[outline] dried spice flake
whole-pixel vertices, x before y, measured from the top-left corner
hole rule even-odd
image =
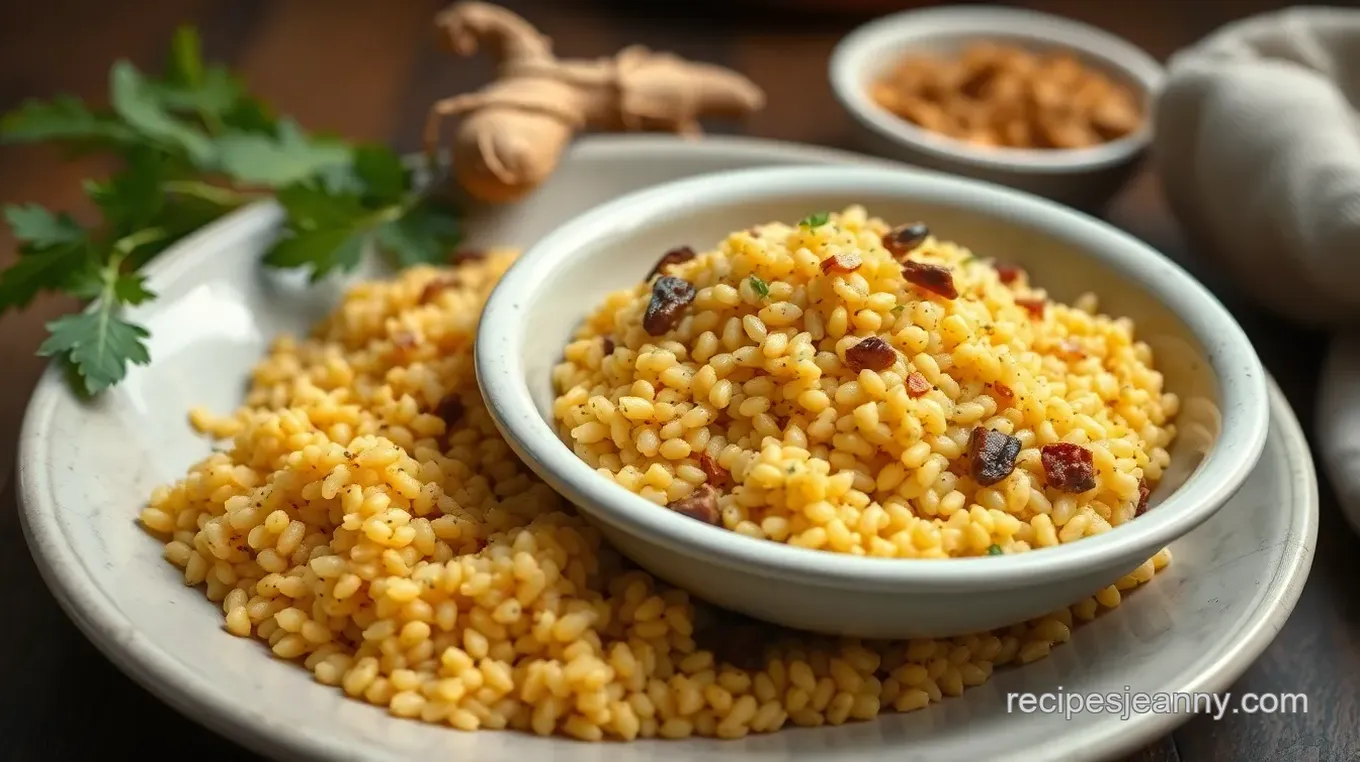
[[[451,265],[457,266],[486,259],[488,255],[487,251],[474,249],[465,249],[453,252],[449,257],[449,261]]]
[[[1045,445],[1041,449],[1041,461],[1048,486],[1058,490],[1073,493],[1082,493],[1095,488],[1096,484],[1092,452],[1082,446],[1070,443],[1061,442]]]
[[[877,371],[885,370],[892,366],[897,357],[896,351],[882,338],[876,336],[865,339],[847,348],[845,354],[846,364],[856,372],[866,369]]]
[[[606,336],[601,339],[603,357],[607,357],[613,354],[616,347],[615,341],[610,336]]]
[[[1002,263],[998,263],[993,266],[1001,283],[1008,285],[1015,283],[1024,273],[1024,270],[1016,265]]]
[[[414,348],[418,342],[417,337],[411,331],[403,330],[398,330],[392,334],[391,341],[394,347],[400,350],[408,350]]]
[[[426,304],[434,300],[444,291],[458,288],[462,285],[457,277],[448,277],[446,278],[437,278],[430,281],[424,286],[419,297],[420,304]]]
[[[912,397],[920,397],[926,394],[933,388],[924,375],[916,371],[912,371],[906,378],[905,383],[908,393]]]
[[[897,227],[882,237],[882,245],[896,258],[900,260],[917,248],[930,236],[929,228],[923,223],[918,222]]]
[[[718,490],[710,484],[704,484],[697,487],[690,495],[670,503],[666,506],[676,512],[691,518],[713,525],[719,525],[720,513],[718,507]]]
[[[705,453],[701,453],[698,457],[698,466],[704,473],[706,477],[706,483],[715,486],[726,484],[730,481],[730,473],[717,462],[716,460]]]
[[[1047,302],[1043,299],[1037,298],[1017,298],[1015,301],[1016,305],[1021,307],[1027,311],[1030,315],[1037,319],[1042,319],[1045,314]]]
[[[958,290],[954,283],[951,270],[943,266],[913,261],[905,261],[902,267],[904,278],[910,283],[920,288],[948,299],[954,299],[958,297]]]
[[[1016,438],[996,430],[978,426],[971,432],[969,445],[970,475],[981,486],[990,486],[1003,480],[1014,471],[1016,459],[1021,449],[1021,442]]]
[[[1135,517],[1143,515],[1148,510],[1148,501],[1150,496],[1151,490],[1145,478],[1140,477],[1138,484],[1138,493],[1139,497],[1135,512]]]
[[[990,384],[999,407],[1009,407],[1014,403],[1015,397],[1014,392],[1010,387],[1003,383],[997,383]]]
[[[649,280],[659,273],[663,273],[667,267],[694,259],[697,253],[689,246],[680,246],[667,251],[655,265],[648,274],[645,280]]]
[[[824,274],[839,273],[847,273],[852,272],[858,268],[862,263],[861,257],[855,252],[837,254],[829,257],[821,262],[821,269]]]
[[[653,286],[651,300],[646,309],[643,319],[643,327],[650,336],[661,336],[676,326],[683,317],[686,308],[694,299],[697,291],[685,280],[669,276],[662,276],[657,278]]]

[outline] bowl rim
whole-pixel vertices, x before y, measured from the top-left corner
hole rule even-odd
[[[1111,557],[1155,552],[1208,519],[1236,492],[1263,452],[1269,424],[1266,373],[1248,337],[1217,298],[1180,267],[1130,235],[1092,217],[1029,194],[978,181],[929,172],[854,166],[737,169],[696,176],[637,191],[596,207],[561,226],[528,249],[505,274],[488,298],[476,335],[475,370],[491,416],[513,450],[546,481],[599,520],[634,535],[709,562],[805,584],[891,590],[908,587],[958,591],[983,584],[1010,589],[1067,577],[1105,565]],[[756,199],[817,193],[899,195],[988,210],[988,214],[1069,242],[1139,284],[1182,320],[1206,351],[1205,360],[1216,373],[1223,426],[1215,446],[1185,483],[1139,520],[1078,542],[1015,555],[937,560],[863,557],[791,546],[708,526],[659,507],[596,473],[563,442],[535,406],[526,379],[522,350],[528,330],[528,309],[578,252],[592,244],[624,237],[649,226],[651,221]]]
[[[992,5],[917,8],[890,14],[854,29],[836,45],[829,60],[828,75],[834,97],[860,125],[891,141],[906,144],[936,160],[954,162],[982,168],[1044,174],[1076,173],[1111,166],[1130,160],[1150,144],[1152,136],[1151,108],[1165,76],[1165,70],[1152,56],[1129,41],[1090,24],[1034,10]],[[1026,40],[1070,49],[1086,57],[1099,60],[1138,84],[1149,112],[1140,127],[1129,135],[1097,146],[1075,149],[982,148],[926,130],[882,109],[868,97],[863,84],[864,73],[877,59],[876,52],[905,43],[921,42],[933,37]]]

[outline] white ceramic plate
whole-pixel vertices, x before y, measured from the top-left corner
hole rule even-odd
[[[1272,384],[1272,431],[1262,461],[1237,496],[1205,525],[1175,544],[1173,565],[1112,614],[1081,628],[1047,660],[999,672],[990,683],[926,710],[838,728],[796,729],[735,742],[697,740],[595,745],[503,732],[466,733],[397,719],[312,681],[302,669],[270,658],[260,643],[224,634],[221,613],[160,557],[160,545],[133,522],[152,487],[177,478],[209,449],[184,423],[192,404],[227,411],[239,402],[246,372],[277,332],[302,332],[335,297],[335,285],[300,293],[291,282],[264,277],[256,262],[279,220],[277,208],[260,205],[231,216],[185,242],[154,265],[150,285],[162,297],[134,316],[152,330],[153,365],[135,370],[124,385],[88,406],[70,396],[60,373],[49,369],[33,396],[21,436],[18,474],[24,531],[40,569],[62,606],[93,642],[124,671],[184,714],[243,744],[276,758],[381,762],[422,759],[660,762],[664,760],[906,762],[910,760],[1097,760],[1135,749],[1172,730],[1185,716],[1096,714],[1054,715],[1007,713],[1010,692],[1224,691],[1268,644],[1291,611],[1311,566],[1318,512],[1313,464],[1296,419]],[[703,172],[759,165],[866,161],[852,155],[747,139],[713,138],[694,143],[663,137],[592,138],[579,143],[549,184],[522,205],[476,214],[471,244],[525,244],[589,206],[642,186]]]

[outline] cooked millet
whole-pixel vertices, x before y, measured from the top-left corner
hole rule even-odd
[[[702,735],[733,738],[792,725],[833,725],[921,707],[984,682],[996,666],[1039,659],[1103,607],[1118,605],[1122,592],[1146,581],[1170,558],[1164,551],[1114,586],[1049,617],[991,633],[896,643],[866,643],[791,634],[769,639],[753,670],[722,664],[701,642],[725,640],[712,611],[627,565],[560,499],[515,458],[492,424],[476,389],[470,356],[475,324],[489,289],[513,258],[505,251],[455,271],[414,268],[391,281],[363,284],[306,340],[280,338],[254,372],[245,407],[229,418],[195,410],[193,425],[226,441],[226,448],[194,466],[183,480],[155,491],[140,520],[166,542],[163,555],[222,609],[228,632],[266,641],[275,656],[298,661],[320,681],[392,713],[461,729],[504,728],[590,740]],[[700,416],[639,385],[633,399],[605,399],[596,409],[698,425]],[[696,464],[648,467],[638,479],[661,494],[676,482],[699,483],[705,470]],[[453,392],[466,406],[450,432],[434,410]],[[1062,527],[1036,518],[1035,544],[1054,544]],[[807,400],[829,410],[832,396],[819,392]],[[650,446],[656,458],[663,444],[657,428]],[[919,467],[930,451],[912,451]]]

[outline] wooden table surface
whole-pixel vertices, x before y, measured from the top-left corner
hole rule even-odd
[[[90,0],[45,0],[0,6],[0,109],[7,110],[28,97],[67,93],[102,99],[109,65],[119,56],[156,67],[172,29],[186,19],[200,26],[208,55],[238,68],[256,92],[307,127],[416,150],[424,111],[431,100],[479,86],[490,72],[485,61],[457,61],[435,48],[430,20],[440,4],[426,0],[141,0],[129,4]],[[0,716],[0,757],[17,760],[79,760],[151,750],[199,760],[254,759],[253,755],[200,728],[145,692],[111,666],[68,621],[42,583],[20,535],[11,475],[18,424],[41,363],[33,356],[43,323],[74,305],[54,297],[0,322],[0,351],[7,370],[0,381],[0,590],[0,671],[4,708]],[[1199,716],[1129,760],[1304,760],[1311,762],[1360,759],[1360,601],[1353,590],[1360,575],[1360,540],[1349,531],[1324,483],[1321,530],[1312,575],[1292,616],[1260,660],[1233,687],[1234,692],[1303,692],[1309,696],[1307,714]],[[770,106],[741,129],[751,135],[849,148],[849,122],[831,96],[824,72],[828,55],[838,38],[863,19],[739,9],[779,3],[605,2],[601,0],[506,0],[554,38],[559,53],[598,56],[635,42],[738,68],[767,90]],[[1211,286],[1240,318],[1307,429],[1325,339],[1255,311],[1203,268],[1179,238],[1151,177],[1143,175],[1111,207],[1107,217],[1182,262]],[[1102,25],[1163,58],[1229,20],[1284,4],[1260,0],[1102,2],[1052,0],[1018,3]],[[28,202],[81,211],[80,181],[105,169],[99,160],[68,162],[46,148],[0,148],[0,203]],[[13,240],[0,231],[0,263],[14,257]],[[904,7],[906,3],[859,1],[853,5]]]

